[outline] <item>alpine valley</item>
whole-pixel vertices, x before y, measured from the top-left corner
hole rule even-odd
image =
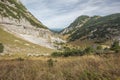
[[[74,20],[69,26],[64,29],[59,27],[52,26],[50,30],[47,26],[46,26],[40,21],[35,17],[27,10],[28,6],[25,7],[19,0],[0,0],[0,80],[120,80],[120,13],[116,13],[112,14],[112,10],[109,15],[104,16],[97,15],[95,16],[81,15]],[[115,9],[116,12],[120,7],[120,6],[114,7],[120,4],[120,0],[22,0],[24,1],[38,6],[43,13],[48,11],[48,13],[51,5],[53,9],[49,11],[54,15],[52,17],[50,13],[45,14],[37,13],[41,16],[47,16],[47,14],[50,14],[50,17],[44,18],[45,20],[52,21],[56,20],[54,23],[56,26],[57,19],[60,27],[62,23],[61,18],[65,17],[65,24],[67,23],[66,19],[71,20],[70,16],[71,17],[77,16],[78,8],[82,13],[90,11],[91,14],[93,9],[99,9],[99,4],[104,3],[102,6],[108,5],[104,10],[110,11],[108,9]],[[98,12],[102,15],[102,8]],[[40,7],[39,5],[45,6],[45,9]],[[68,19],[65,14],[69,14],[69,17]],[[77,12],[72,9],[76,8]],[[33,6],[29,4],[30,7],[34,7]],[[60,15],[58,11],[62,12]],[[75,15],[70,15],[71,13]],[[55,18],[60,18],[60,20]],[[58,17],[56,17],[56,13]],[[73,3],[74,5],[70,4]],[[67,7],[67,9],[64,8]],[[54,10],[52,10],[55,9],[55,13]]]
[[[117,14],[113,14],[105,16],[88,16],[86,15],[80,16],[72,23],[68,27],[61,31],[61,33],[69,42],[84,41],[96,43],[100,43],[113,42],[115,40],[120,40],[120,13],[115,13]],[[77,44],[81,45],[78,43],[77,43]]]
[[[22,4],[19,0],[0,0],[0,41],[5,47],[4,53],[19,53],[19,51],[26,53],[42,53],[46,52],[50,53],[52,49],[53,50],[57,49],[56,44],[54,43],[59,43],[64,42],[63,40],[59,38],[56,34],[52,32],[44,25],[33,16]],[[21,47],[22,44],[22,49]],[[34,52],[35,51],[37,52]]]

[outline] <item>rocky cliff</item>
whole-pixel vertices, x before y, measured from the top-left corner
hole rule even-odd
[[[64,40],[62,40],[56,36],[45,26],[32,15],[22,4],[19,0],[0,0],[0,24],[5,27],[1,27],[6,31],[16,36],[26,40],[27,41],[43,46],[49,48],[55,49],[54,45],[55,46],[54,42],[60,42]]]

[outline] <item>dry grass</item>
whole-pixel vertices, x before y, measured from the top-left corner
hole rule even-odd
[[[21,54],[36,53],[35,52],[38,54],[48,53],[52,53],[54,50],[43,47],[29,42],[15,36],[3,30],[1,24],[0,27],[0,43],[2,43],[4,45],[5,49],[4,49],[6,53],[18,54],[22,55]]]
[[[52,58],[53,62],[53,66],[50,67],[48,64],[47,60],[51,58],[49,57],[41,57],[38,59],[31,60],[30,58],[26,60],[22,61],[18,60],[0,60],[0,80],[120,80],[120,63],[119,65],[120,59],[120,54],[117,54],[117,55],[101,56],[95,56],[93,55],[89,56],[77,57],[59,58]]]
[[[78,40],[70,42],[69,41],[68,46],[70,44],[74,47],[78,47],[82,49],[83,49],[90,46],[94,44],[94,41],[92,41],[88,40],[90,41],[86,40],[82,41]]]

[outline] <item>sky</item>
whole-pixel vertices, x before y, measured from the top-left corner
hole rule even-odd
[[[45,25],[49,28],[51,29],[56,28],[64,28],[69,26],[71,22],[72,23],[78,16],[85,15],[93,16],[95,15],[99,15],[103,16],[115,13],[120,13],[120,0],[20,0],[31,13],[39,20]]]

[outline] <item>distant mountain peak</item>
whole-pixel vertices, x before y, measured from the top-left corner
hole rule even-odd
[[[73,23],[62,31],[61,34],[65,35],[69,35],[68,39],[71,41],[78,40],[78,39],[82,40],[86,39],[90,39],[98,41],[104,41],[109,40],[111,39],[119,36],[120,38],[120,13],[115,13],[117,14],[113,14],[101,17],[102,16],[91,16],[93,17],[85,16],[81,16],[76,19],[75,20]]]

